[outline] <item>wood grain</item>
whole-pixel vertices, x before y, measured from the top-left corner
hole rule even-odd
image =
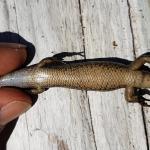
[[[36,48],[36,54],[32,63],[37,62],[43,58],[49,56],[62,52],[74,52],[85,51],[85,58],[118,57],[132,60],[144,52],[148,52],[150,36],[149,32],[150,20],[150,10],[149,8],[150,4],[148,0],[113,0],[111,1],[107,0],[103,1],[93,0],[44,0],[5,0],[0,0],[0,32],[9,31],[17,33],[23,37],[28,41],[34,44]],[[7,150],[95,150],[147,150],[149,141],[148,135],[150,135],[149,128],[149,108],[143,108],[138,104],[131,104],[126,102],[124,98],[124,89],[103,93],[101,92],[72,90],[63,88],[52,88],[40,95],[38,100],[34,106],[27,113],[20,116],[19,120],[7,144]],[[84,59],[81,57],[73,57],[67,60]],[[143,120],[143,114],[145,118]]]

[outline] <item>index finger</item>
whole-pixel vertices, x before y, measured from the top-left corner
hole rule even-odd
[[[27,56],[26,47],[25,45],[14,43],[0,43],[0,75],[3,75],[16,69],[20,67],[25,61]]]

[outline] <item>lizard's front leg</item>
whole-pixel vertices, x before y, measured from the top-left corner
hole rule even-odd
[[[147,101],[149,100],[147,99],[146,99],[142,96],[144,95],[141,95],[138,93],[136,88],[132,87],[126,87],[125,92],[125,97],[127,101],[132,102],[139,102],[143,104],[144,105],[148,105],[144,102]],[[146,63],[150,63],[150,55],[144,55],[146,54],[142,55],[139,57],[134,61],[130,64],[129,69],[134,70],[138,70]]]
[[[145,63],[150,63],[150,55],[146,55],[144,54],[139,57],[134,61],[130,64],[129,68],[132,70],[137,70],[141,68]]]

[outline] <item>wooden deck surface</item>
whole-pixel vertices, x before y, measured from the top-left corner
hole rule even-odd
[[[35,46],[36,50],[35,56],[32,63],[36,63],[43,58],[49,56],[62,52],[85,52],[85,58],[117,57],[130,60],[134,60],[138,56],[150,50],[150,0],[0,0],[0,32],[8,31],[17,33]],[[108,92],[82,91],[60,88],[50,88],[49,90],[40,95],[35,105],[26,113],[20,116],[16,126],[7,144],[7,150],[148,150],[150,142],[150,108],[142,107],[138,104],[127,103],[124,98],[124,89]],[[73,57],[68,60],[83,59],[82,57]]]

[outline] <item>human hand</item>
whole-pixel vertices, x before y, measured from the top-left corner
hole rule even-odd
[[[6,87],[2,87],[1,89],[0,87],[0,132],[7,123],[13,120],[26,111],[30,108],[32,104],[31,97],[19,89],[15,88]],[[26,59],[27,55],[26,51],[26,47],[20,44],[14,44],[4,43],[0,43],[0,76],[3,75],[7,74],[7,73],[12,71],[22,66]]]

